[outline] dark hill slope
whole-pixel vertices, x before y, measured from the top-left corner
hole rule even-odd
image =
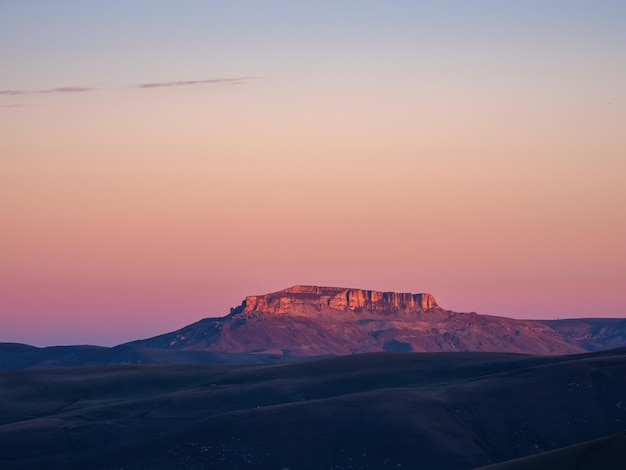
[[[596,351],[621,347],[626,346],[626,319],[620,318],[583,318],[579,319],[548,320],[539,322],[551,328],[568,343],[582,348],[589,351]]]
[[[284,362],[282,355],[244,354],[233,354],[207,351],[181,350],[149,347],[139,344],[127,344],[110,348],[86,345],[66,346],[57,346],[41,348],[21,344],[9,343],[0,343],[0,369],[9,370],[113,364],[149,364],[153,363],[172,364],[253,364]]]
[[[388,469],[409,468],[432,469],[468,469],[579,443],[625,430],[626,350],[585,355],[546,357],[485,353],[451,353],[429,354],[379,353],[349,356],[299,363],[249,366],[155,365],[104,366],[0,372],[0,467],[7,470],[43,468],[144,469],[282,469]]]
[[[626,466],[626,434],[621,433],[551,451],[483,467],[475,470],[605,470],[623,470]]]

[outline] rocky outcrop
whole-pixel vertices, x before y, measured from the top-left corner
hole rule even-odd
[[[371,313],[389,314],[396,313],[417,313],[432,309],[439,308],[435,299],[431,294],[423,293],[418,294],[374,291],[370,290],[330,287],[306,286],[299,285],[273,293],[259,296],[248,296],[240,308],[243,313],[260,312],[281,315],[291,313],[302,313],[306,310],[316,309],[319,311],[326,310],[361,312],[365,310]]]

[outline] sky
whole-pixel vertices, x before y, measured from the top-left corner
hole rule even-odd
[[[443,308],[520,318],[626,317],[626,3],[620,0],[486,1],[348,1],[0,0],[0,341],[37,345],[80,344],[113,345],[178,329],[202,318],[223,316],[247,296],[266,293],[301,284],[433,294]]]

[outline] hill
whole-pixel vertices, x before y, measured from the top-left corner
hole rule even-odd
[[[11,370],[113,364],[257,364],[283,362],[286,360],[280,355],[248,354],[233,354],[217,352],[155,348],[138,344],[126,344],[110,348],[86,345],[64,346],[58,346],[39,348],[23,344],[9,343],[0,343],[0,369]]]
[[[611,347],[626,346],[626,320],[615,324],[609,333],[600,331],[593,341],[579,341],[575,335],[569,333],[571,328],[560,323],[512,319],[503,317],[455,312],[441,308],[431,294],[416,294],[373,291],[332,287],[296,286],[270,294],[248,297],[226,317],[204,319],[174,332],[132,343],[156,348],[210,351],[214,352],[281,355],[287,358],[326,355],[341,355],[380,351],[413,352],[492,351],[534,354],[571,354]],[[604,333],[612,335],[610,341],[602,342]],[[603,320],[598,319],[595,325],[602,325]]]
[[[388,469],[409,468],[432,469],[469,469],[565,447],[626,431],[626,409],[623,392],[626,388],[626,349],[591,354],[562,356],[535,356],[495,353],[372,353],[296,363],[263,365],[115,365],[0,372],[0,467],[7,470],[44,468],[143,469],[283,469]]]
[[[483,467],[475,470],[568,470],[572,469],[583,470],[623,470],[626,459],[626,433],[615,434],[559,449]]]

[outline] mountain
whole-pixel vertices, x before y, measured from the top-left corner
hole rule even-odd
[[[157,348],[234,353],[281,355],[288,358],[327,355],[343,355],[378,351],[399,352],[493,351],[533,354],[573,354],[601,348],[601,339],[594,342],[577,341],[574,334],[566,334],[571,328],[548,322],[512,319],[503,317],[455,312],[441,308],[432,295],[426,293],[412,294],[332,287],[296,286],[273,293],[247,297],[239,307],[231,309],[231,314],[221,318],[207,318],[174,332],[132,343]],[[626,345],[626,321],[615,325],[612,346]]]
[[[48,468],[110,470],[124,468],[139,470],[150,469],[378,469],[464,470],[536,454],[529,466],[514,462],[493,468],[622,469],[626,455],[625,446],[611,437],[626,431],[626,349],[580,355],[536,356],[496,353],[373,353],[268,365],[170,365],[154,364],[112,365],[14,371],[0,371],[0,469],[21,470]],[[595,457],[599,466],[584,466]],[[595,451],[605,443],[612,446]],[[540,461],[547,465],[531,466]]]
[[[411,294],[331,287],[295,286],[274,293],[248,297],[228,315],[220,318],[206,318],[174,332],[109,348],[93,346],[60,346],[41,348],[16,343],[0,343],[0,369],[10,370],[83,365],[138,363],[191,364],[259,364],[379,351],[396,352],[439,352],[484,351],[552,355],[596,351],[626,346],[626,319],[593,318],[558,320],[517,320],[503,317],[455,312],[443,309],[430,293]]]

